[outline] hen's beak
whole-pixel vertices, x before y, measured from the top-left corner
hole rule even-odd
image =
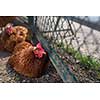
[[[43,53],[44,54],[46,54],[45,50]]]
[[[38,48],[36,47],[34,47],[33,50],[34,51]]]

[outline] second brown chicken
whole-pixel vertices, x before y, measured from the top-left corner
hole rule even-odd
[[[22,42],[23,41],[27,40],[29,34],[28,33],[28,29],[26,27],[22,26],[12,26],[12,24],[7,24],[5,27],[4,31],[1,33],[0,41],[3,49],[4,49],[10,52],[13,52],[14,48],[17,44]]]

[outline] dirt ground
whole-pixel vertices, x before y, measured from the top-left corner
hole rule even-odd
[[[7,72],[6,65],[9,58],[10,54],[6,52],[0,52],[0,81],[1,83],[10,82],[15,82],[11,76],[10,78]]]

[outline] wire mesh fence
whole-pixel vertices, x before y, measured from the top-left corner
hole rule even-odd
[[[57,52],[61,58],[66,64],[66,66],[69,62],[69,64],[73,64],[74,66],[78,64],[79,65],[82,67],[89,69],[98,70],[99,72],[100,68],[100,27],[100,17],[88,16],[37,16],[36,18],[35,16],[33,22],[36,27],[37,31],[46,39],[50,46],[56,50],[56,54]]]

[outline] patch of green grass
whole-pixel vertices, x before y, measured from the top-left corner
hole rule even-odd
[[[63,43],[59,43],[61,44],[57,44],[58,47],[63,48],[64,51],[70,54],[77,60],[79,60],[80,64],[82,65],[86,68],[91,69],[100,70],[100,61],[94,58],[90,57],[86,55],[81,54],[81,53],[70,46],[68,46],[65,48]]]
[[[96,59],[86,55],[81,54],[79,51],[74,50],[74,48],[70,48],[69,46],[68,52],[71,52],[72,54],[75,58],[76,59],[80,61],[80,65],[81,64],[87,68],[89,68],[99,70],[100,66],[100,62]],[[67,50],[67,49],[66,48],[66,50]]]
[[[90,69],[91,68],[92,69],[99,70],[100,66],[100,62],[98,60],[85,55],[82,55],[77,51],[76,55],[75,53],[75,58],[79,60],[82,65],[85,66],[85,67]]]

